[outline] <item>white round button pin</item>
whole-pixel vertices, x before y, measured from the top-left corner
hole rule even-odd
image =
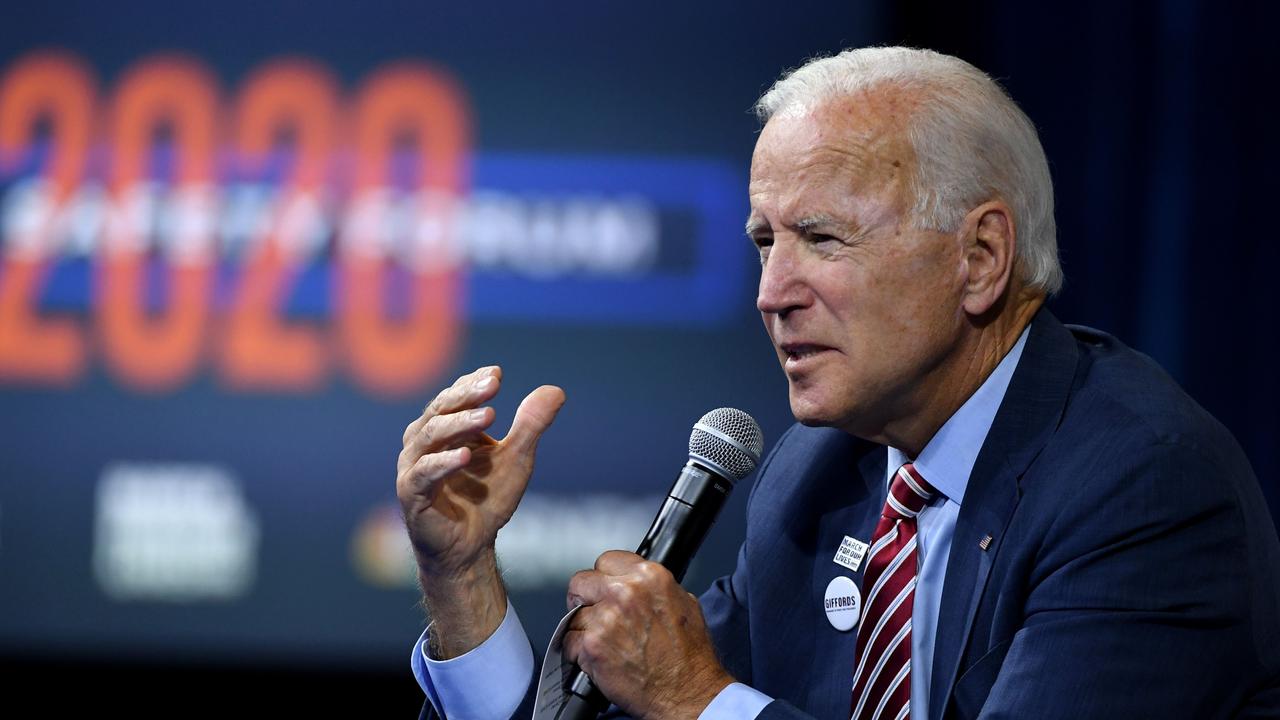
[[[841,631],[847,631],[856,626],[859,617],[861,608],[861,600],[860,591],[852,579],[846,576],[837,576],[831,580],[826,589],[824,601],[824,609],[828,620],[832,626]]]

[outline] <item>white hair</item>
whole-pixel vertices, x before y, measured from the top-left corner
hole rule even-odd
[[[1063,277],[1058,259],[1052,183],[1047,160],[1033,124],[995,80],[961,59],[927,50],[899,47],[875,47],[847,50],[834,56],[814,59],[781,77],[756,103],[755,110],[762,123],[779,114],[805,113],[839,97],[847,97],[883,84],[918,94],[923,102],[908,120],[904,131],[918,159],[911,179],[914,224],[924,229],[953,233],[970,210],[982,203],[999,197],[1011,207],[1017,234],[1015,265],[1022,281],[1050,296],[1062,287]]]

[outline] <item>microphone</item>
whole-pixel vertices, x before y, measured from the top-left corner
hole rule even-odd
[[[665,501],[636,551],[641,557],[661,564],[673,574],[677,582],[681,581],[695,552],[701,544],[736,482],[750,474],[759,462],[763,449],[763,436],[756,421],[745,412],[732,408],[720,408],[706,413],[693,427],[689,442],[689,459],[675,481]],[[577,669],[567,688],[571,695],[555,720],[592,720],[609,708],[609,702],[585,673]]]

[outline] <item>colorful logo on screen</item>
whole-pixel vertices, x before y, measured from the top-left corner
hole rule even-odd
[[[209,71],[190,57],[159,56],[136,62],[105,93],[81,59],[51,51],[21,57],[0,75],[0,383],[72,386],[96,363],[127,388],[161,392],[180,388],[202,372],[211,372],[229,389],[308,392],[340,372],[373,394],[392,397],[419,392],[449,368],[468,322],[716,326],[739,313],[751,255],[736,230],[745,211],[743,177],[723,163],[694,159],[598,157],[475,152],[470,111],[461,85],[440,67],[411,61],[385,65],[344,92],[324,66],[301,58],[262,63],[227,97]]]

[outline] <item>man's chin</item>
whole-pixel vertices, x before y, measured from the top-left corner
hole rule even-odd
[[[796,421],[803,425],[811,427],[825,427],[838,425],[838,418],[834,417],[829,409],[807,403],[800,399],[792,398],[791,405],[791,410]]]

